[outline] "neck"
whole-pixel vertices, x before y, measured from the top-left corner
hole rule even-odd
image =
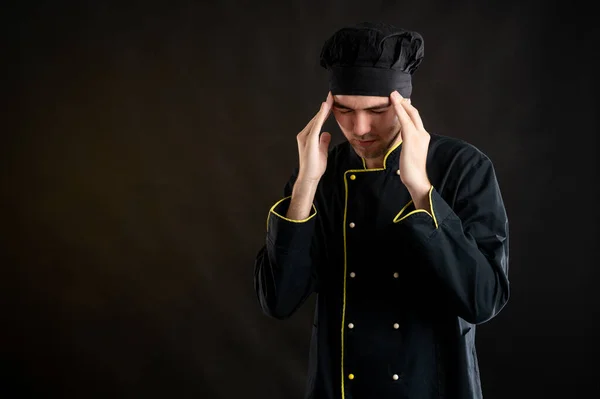
[[[383,168],[383,157],[377,157],[379,158],[369,159],[365,159],[365,164],[367,168],[368,169]]]

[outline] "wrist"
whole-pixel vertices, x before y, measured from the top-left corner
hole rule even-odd
[[[430,206],[429,205],[429,193],[432,187],[431,183],[426,183],[415,187],[407,188],[410,194],[416,209],[424,209],[429,210]]]
[[[292,192],[292,196],[302,196],[300,197],[309,196],[313,196],[316,192],[319,182],[319,180],[310,179],[306,179],[301,177],[299,177],[294,184]]]
[[[310,216],[312,207],[318,184],[318,182],[301,180],[297,180],[293,188],[290,203],[286,217],[293,220],[302,220],[306,219]]]

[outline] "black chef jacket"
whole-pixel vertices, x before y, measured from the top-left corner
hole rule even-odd
[[[326,172],[320,180],[310,217],[297,221],[285,218],[298,169],[294,171],[284,190],[284,198],[273,205],[268,214],[266,241],[255,260],[254,283],[260,307],[268,315],[281,320],[291,316],[313,292],[317,294],[314,323],[311,340],[306,398],[319,399],[482,398],[475,342],[475,326],[491,319],[504,307],[509,297],[508,262],[508,220],[492,162],[481,150],[462,140],[431,133],[427,162],[427,173],[432,186],[429,194],[430,210],[415,208],[409,193],[399,177],[399,159],[402,143],[391,149],[385,157],[383,168],[369,170],[347,141],[329,150]]]

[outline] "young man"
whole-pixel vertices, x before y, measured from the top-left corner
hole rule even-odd
[[[476,326],[491,319],[505,306],[509,297],[508,262],[508,220],[492,163],[484,153],[463,140],[427,133],[416,108],[410,102],[412,75],[424,57],[422,35],[383,24],[364,23],[340,30],[325,42],[321,55],[321,65],[330,71],[330,92],[317,114],[297,136],[300,162],[284,189],[284,198],[273,205],[267,217],[266,245],[258,252],[255,264],[255,287],[261,308],[268,315],[282,320],[292,315],[314,291],[317,301],[310,354],[306,399],[481,398],[482,394],[475,344]],[[331,111],[347,141],[329,150],[331,136],[320,131]]]

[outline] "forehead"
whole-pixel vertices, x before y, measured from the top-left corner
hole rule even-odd
[[[380,106],[385,106],[389,105],[390,101],[389,97],[375,96],[347,95],[333,95],[334,102],[349,109],[362,109]]]

